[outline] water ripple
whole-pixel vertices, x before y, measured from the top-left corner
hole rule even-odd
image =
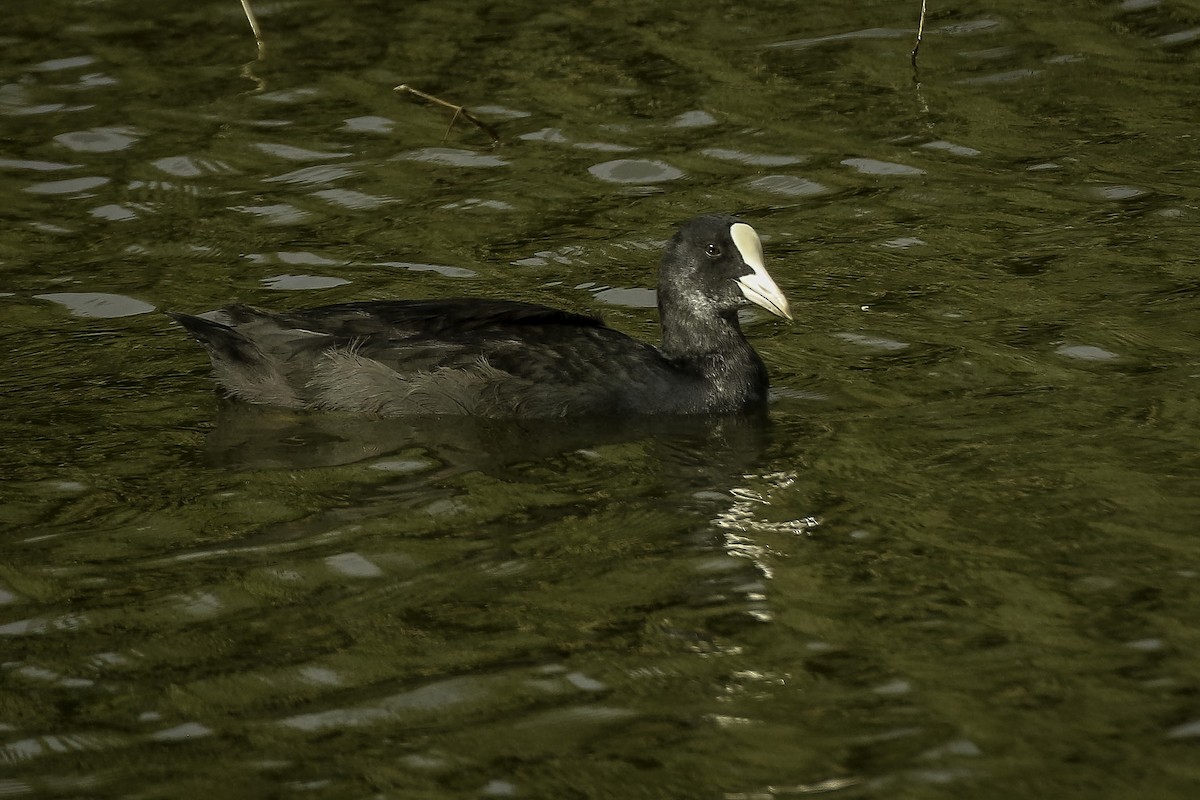
[[[377,263],[380,266],[397,268],[415,272],[432,271],[448,277],[457,278],[470,278],[477,277],[478,273],[469,269],[455,266],[408,262],[385,261]]]
[[[303,168],[280,175],[263,179],[266,183],[286,183],[302,185],[319,185],[332,183],[354,175],[355,171],[349,168],[326,165],[322,165]]]
[[[701,110],[693,110],[681,114],[677,116],[668,123],[668,127],[681,128],[688,128],[705,127],[715,125],[718,121],[711,113]]]
[[[209,174],[236,174],[237,170],[225,162],[219,160],[185,155],[160,158],[151,162],[153,166],[166,173],[176,177],[188,178],[197,177]]]
[[[754,180],[750,183],[751,187],[776,194],[794,197],[806,197],[818,195],[830,192],[829,188],[817,182],[800,177],[783,175],[768,175]]]
[[[75,194],[88,191],[110,183],[111,179],[107,177],[97,176],[87,176],[83,177],[45,182],[31,185],[24,188],[26,192],[33,194],[56,195]]]
[[[300,274],[283,274],[262,279],[262,283],[269,289],[284,291],[293,291],[331,288],[349,284],[349,280],[337,277]]]
[[[655,160],[621,159],[593,165],[588,171],[594,176],[608,182],[624,184],[649,184],[670,181],[684,177],[684,172],[664,162]]]
[[[398,159],[438,165],[475,168],[484,168],[508,166],[509,162],[499,157],[460,149],[441,147],[428,147],[408,152],[396,157]]]
[[[11,169],[22,169],[36,171],[57,171],[69,169],[75,169],[79,167],[78,165],[33,160],[11,159],[0,158],[0,168]]]
[[[253,145],[258,149],[267,154],[291,161],[309,161],[350,157],[348,153],[324,152],[285,144],[266,142],[260,142]]]
[[[713,158],[756,166],[775,167],[787,166],[800,163],[806,159],[800,157],[784,155],[757,154],[736,150],[720,148],[705,148],[700,151],[703,155]]]
[[[384,117],[367,115],[359,117],[349,118],[344,121],[343,129],[352,132],[387,134],[392,132],[396,124],[394,120]]]
[[[31,69],[38,72],[51,72],[84,67],[94,64],[97,60],[94,56],[86,55],[66,57],[48,60],[35,65]]]
[[[149,303],[122,295],[92,292],[63,292],[34,295],[36,299],[46,300],[64,306],[73,314],[80,317],[103,318],[117,318],[150,313],[157,309]]]
[[[102,127],[81,131],[75,131],[58,135],[52,138],[57,143],[76,152],[113,152],[126,149],[138,141],[139,135],[130,129],[126,128],[116,128]]]
[[[851,167],[861,173],[870,175],[885,176],[908,176],[925,175],[925,170],[907,165],[867,158],[847,158],[840,163]]]

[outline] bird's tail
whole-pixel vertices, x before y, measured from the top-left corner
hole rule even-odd
[[[264,360],[263,354],[255,344],[232,327],[212,320],[179,312],[167,311],[167,315],[180,324],[207,350],[214,363],[222,362],[253,366],[261,366]]]

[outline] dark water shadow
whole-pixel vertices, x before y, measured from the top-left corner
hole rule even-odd
[[[228,402],[221,407],[215,427],[206,440],[204,458],[209,466],[238,470],[305,469],[351,465],[402,452],[420,451],[449,469],[494,472],[512,464],[540,460],[577,450],[653,438],[680,459],[722,464],[726,468],[751,464],[767,447],[770,425],[766,415],[530,420],[500,420],[454,417],[396,418],[383,419],[349,415],[300,412]],[[405,471],[401,461],[396,471]]]
[[[232,549],[241,550],[311,541],[346,525],[427,510],[440,502],[452,506],[465,490],[458,478],[468,473],[481,473],[511,486],[552,481],[574,491],[595,492],[601,479],[588,464],[599,448],[630,445],[630,452],[616,451],[605,457],[609,468],[649,471],[663,503],[679,506],[698,492],[726,493],[761,464],[769,444],[771,425],[766,415],[517,421],[464,418],[406,418],[382,419],[345,415],[299,412],[233,403],[223,404],[205,444],[204,459],[210,467],[247,473],[273,470],[372,469],[389,474],[382,480],[359,484],[345,502],[286,522],[274,523],[247,533]],[[227,542],[219,548],[175,554],[182,559],[231,552]]]

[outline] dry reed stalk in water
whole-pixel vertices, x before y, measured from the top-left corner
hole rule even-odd
[[[421,91],[405,84],[394,87],[395,91],[407,92],[425,100],[451,109],[455,112],[443,140],[447,139],[455,121],[461,116],[469,121],[488,134],[494,144],[499,143],[500,138],[495,128],[482,121],[469,112],[464,106],[458,105]]]

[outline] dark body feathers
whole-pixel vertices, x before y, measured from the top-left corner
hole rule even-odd
[[[387,416],[445,414],[529,418],[593,415],[724,413],[762,405],[766,400],[767,376],[761,360],[743,337],[737,323],[738,277],[749,280],[755,272],[729,234],[732,224],[753,233],[750,227],[731,218],[703,217],[688,224],[700,228],[694,242],[681,231],[669,246],[660,275],[660,302],[665,345],[660,349],[607,327],[596,318],[527,303],[481,299],[356,302],[277,314],[243,305],[230,306],[207,318],[171,313],[209,352],[218,381],[231,396],[250,402],[297,408],[334,410]],[[697,269],[709,268],[721,261],[725,271],[710,286],[695,284]],[[704,254],[703,246],[719,241],[720,259]]]

